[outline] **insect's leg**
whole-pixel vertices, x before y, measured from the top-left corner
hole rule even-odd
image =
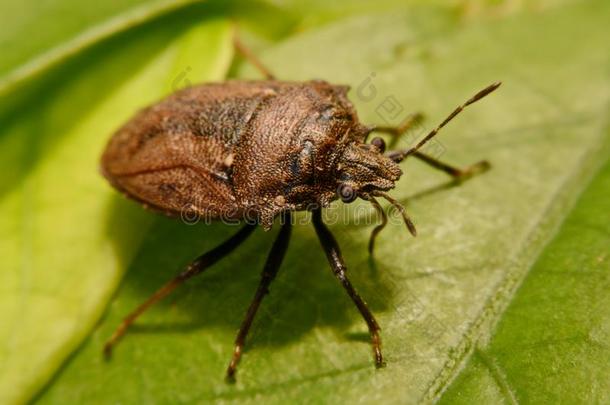
[[[478,174],[485,172],[491,167],[489,162],[485,160],[480,161],[464,168],[459,168],[444,162],[420,151],[416,151],[410,154],[431,166],[448,174],[457,180],[464,180]],[[403,151],[390,151],[385,155],[394,160],[394,157],[403,155]]]
[[[393,147],[401,136],[407,132],[421,123],[423,119],[423,114],[418,112],[407,117],[400,125],[395,127],[389,126],[374,126],[373,131],[386,133],[392,136],[392,139],[389,144],[390,147]]]
[[[269,293],[269,287],[276,275],[287,250],[291,233],[291,217],[290,212],[285,212],[282,216],[282,226],[269,254],[261,275],[261,279],[258,288],[243,320],[235,340],[234,351],[229,365],[227,369],[227,380],[233,382],[235,377],[236,368],[240,360],[244,344],[251,325],[264,296]]]
[[[174,278],[159,289],[143,303],[127,316],[117,328],[104,347],[104,352],[106,356],[110,356],[112,351],[113,346],[117,343],[126,332],[131,324],[143,313],[154,304],[159,301],[188,279],[199,274],[219,260],[226,256],[242,243],[252,232],[257,227],[252,224],[247,224],[241,230],[218,246],[200,256],[188,265],[187,269]]]
[[[258,59],[255,54],[249,50],[239,39],[236,34],[233,40],[235,49],[246,59],[251,63],[264,75],[266,79],[271,80],[275,80],[275,77],[265,65]]]
[[[338,244],[330,231],[322,221],[320,209],[315,209],[312,213],[314,227],[335,276],[340,282],[358,309],[367,324],[371,338],[376,367],[382,367],[384,364],[381,349],[381,340],[379,334],[380,328],[372,313],[349,281],[346,274],[346,268]]]

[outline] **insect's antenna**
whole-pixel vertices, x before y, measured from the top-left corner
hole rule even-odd
[[[409,231],[413,236],[417,236],[417,231],[415,226],[413,222],[410,218],[405,209],[403,205],[402,205],[396,200],[391,197],[386,193],[378,190],[371,192],[372,195],[379,196],[385,199],[397,209],[398,209],[401,214],[406,225]]]
[[[371,203],[377,212],[381,216],[382,222],[375,227],[372,232],[369,240],[368,249],[370,255],[374,254],[373,253],[375,241],[377,236],[381,231],[387,224],[388,220],[387,221],[387,216],[385,212],[382,208],[378,201],[372,196],[367,194],[368,195],[363,195],[363,198]]]
[[[463,104],[456,108],[443,122],[430,132],[419,142],[413,147],[405,151],[391,157],[395,162],[399,162],[417,151],[431,139],[448,123],[468,106],[480,100],[494,91],[501,85],[501,82],[497,82],[490,85],[477,93]]]

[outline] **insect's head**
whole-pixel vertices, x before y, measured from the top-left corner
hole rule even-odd
[[[356,137],[343,143],[343,152],[337,166],[337,197],[347,204],[359,197],[369,201],[381,215],[383,220],[381,228],[386,224],[387,220],[384,212],[375,198],[377,196],[384,198],[399,210],[410,232],[415,236],[416,230],[402,205],[387,194],[386,191],[392,188],[402,173],[397,164],[409,156],[418,153],[418,150],[437,134],[442,128],[469,105],[478,101],[494,91],[501,85],[499,81],[481,90],[456,109],[414,146],[406,150],[392,152],[384,155],[385,144],[382,138],[375,138],[368,144],[364,142],[368,131],[356,131]],[[375,231],[371,240],[374,239]],[[370,250],[372,245],[368,245]]]
[[[378,191],[386,191],[394,188],[395,183],[400,177],[402,173],[399,165],[383,154],[385,150],[385,143],[382,138],[376,137],[369,143],[364,143],[357,140],[347,143],[344,147],[336,168],[337,174],[337,197],[347,204],[359,197],[367,198],[367,196]]]
[[[401,204],[387,194],[386,191],[394,188],[402,173],[397,161],[384,154],[386,147],[384,139],[376,136],[368,143],[363,142],[364,139],[351,139],[344,145],[342,154],[337,164],[336,197],[346,203],[350,203],[359,198],[369,201],[381,215],[386,217],[375,197],[382,197],[395,206],[402,215],[411,234],[416,235],[415,227]]]

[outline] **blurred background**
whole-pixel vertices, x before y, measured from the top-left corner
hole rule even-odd
[[[121,0],[93,3],[66,0],[0,2],[0,403],[205,403],[209,402],[386,403],[609,403],[610,247],[608,100],[610,95],[609,2],[601,0],[339,1],[263,1]],[[397,144],[406,148],[479,89],[500,79],[504,86],[453,121],[430,146],[429,152],[460,167],[487,158],[493,169],[460,185],[418,162],[405,161],[403,177],[391,195],[407,206],[420,231],[414,240],[400,223],[391,225],[379,236],[374,259],[365,249],[373,224],[362,220],[363,204],[333,204],[333,230],[342,247],[352,280],[381,323],[387,368],[374,369],[365,324],[334,278],[310,226],[296,227],[286,260],[255,320],[235,386],[223,381],[235,333],[256,287],[265,257],[277,230],[259,230],[236,252],[148,312],[121,343],[109,363],[102,358],[101,347],[123,316],[193,259],[236,231],[223,224],[187,224],[158,216],[123,198],[105,182],[98,172],[99,156],[112,133],[138,110],[185,86],[228,79],[261,79],[260,73],[233,52],[232,37],[237,34],[282,81],[320,79],[351,86],[350,96],[364,124],[397,125],[420,111],[426,119]]]

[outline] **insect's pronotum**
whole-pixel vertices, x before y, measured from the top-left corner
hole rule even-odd
[[[383,198],[399,209],[410,232],[415,235],[415,228],[402,205],[387,194],[402,174],[398,164],[408,157],[415,157],[457,179],[466,179],[489,168],[485,160],[460,170],[420,151],[421,147],[467,106],[481,99],[499,87],[499,82],[486,87],[456,109],[437,127],[410,149],[388,151],[382,138],[377,137],[366,143],[369,133],[377,131],[400,136],[408,127],[372,127],[361,124],[347,94],[349,88],[320,81],[296,82],[279,81],[236,39],[236,48],[266,76],[264,81],[232,81],[199,85],[179,91],[140,112],[113,135],[102,156],[102,172],[111,184],[129,197],[166,214],[179,216],[185,208],[207,218],[239,220],[245,217],[254,218],[256,223],[249,221],[232,237],[194,260],[185,270],[157,291],[122,322],[103,348],[107,355],[138,316],[185,281],[200,273],[231,252],[251,234],[257,223],[269,230],[275,217],[281,216],[281,228],[265,264],[260,283],[236,337],[234,349],[227,371],[227,377],[233,379],[249,329],[259,306],[278,270],[287,249],[291,231],[290,217],[293,211],[308,210],[312,212],[313,225],[333,272],[360,312],[369,329],[376,367],[384,365],[378,323],[347,277],[346,268],[337,242],[322,220],[321,209],[337,198],[348,204],[359,197],[370,202],[382,216],[382,223],[373,230],[369,246],[371,253],[375,237],[388,221],[376,197]]]

